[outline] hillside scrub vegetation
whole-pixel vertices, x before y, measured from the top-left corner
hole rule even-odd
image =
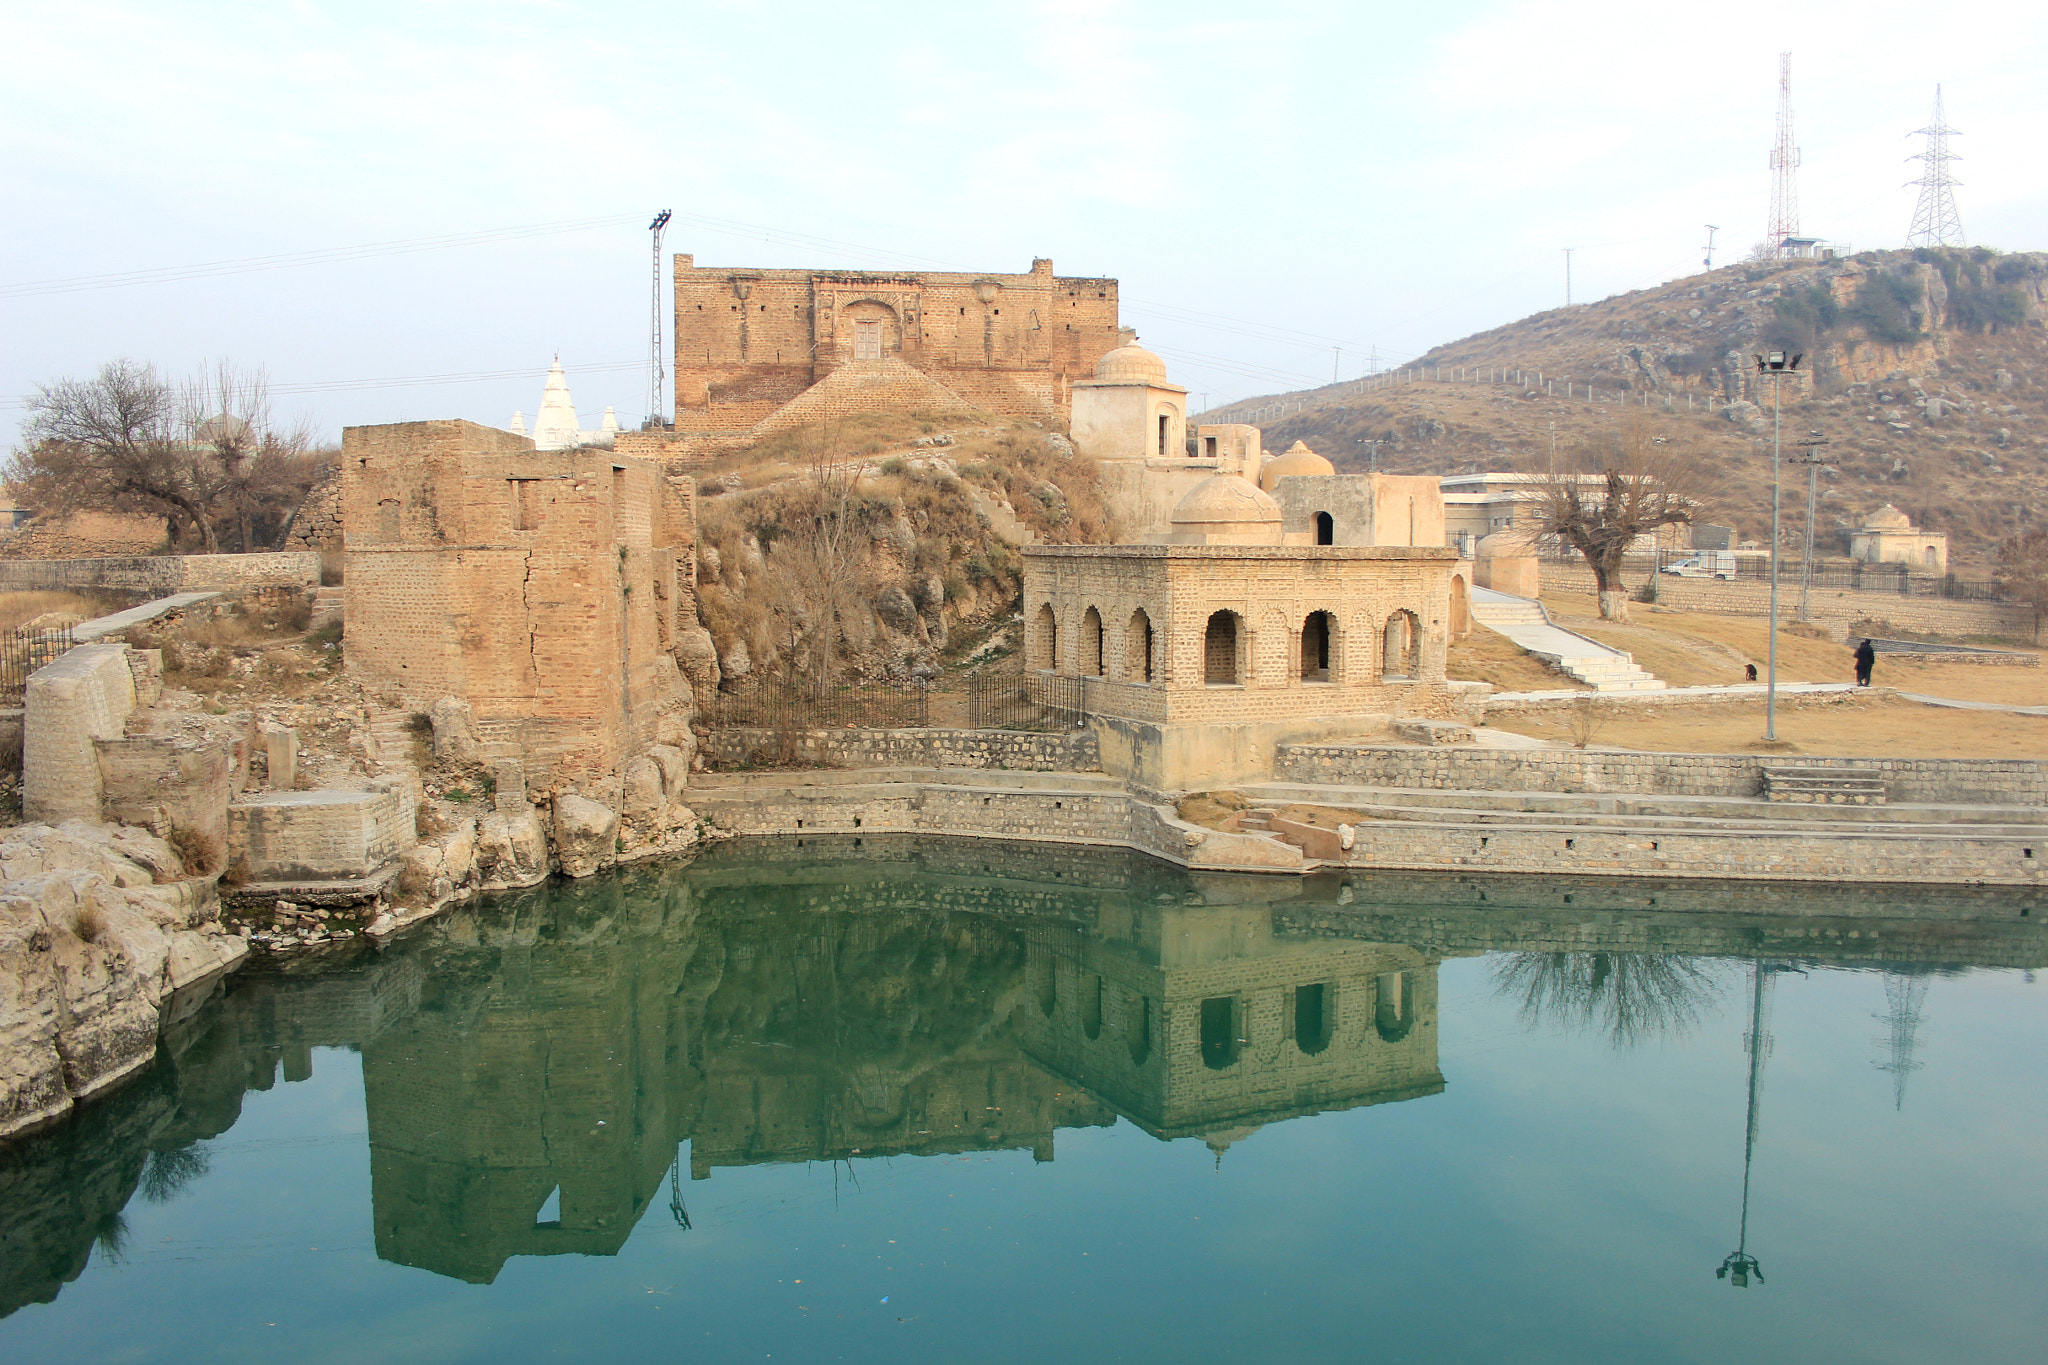
[[[961,644],[978,641],[1015,613],[1022,585],[1018,539],[1097,544],[1114,536],[1092,462],[1078,458],[1064,438],[1027,424],[945,431],[923,417],[882,415],[780,436],[727,460],[700,484],[698,608],[717,651],[726,688],[760,677],[806,680],[817,687],[855,679],[930,679]]]
[[[1551,310],[1436,348],[1389,378],[1246,399],[1205,417],[1234,421],[1277,400],[1286,415],[1261,421],[1269,450],[1301,439],[1348,473],[1369,467],[1406,475],[1541,470],[1630,411],[1648,416],[1669,438],[1693,442],[1713,470],[1714,520],[1736,526],[1739,539],[1763,549],[1770,517],[1772,384],[1755,378],[1753,355],[1777,347],[1804,354],[1799,379],[1784,381],[1782,429],[1788,444],[1819,432],[1828,462],[1817,474],[1816,542],[1823,557],[1846,555],[1850,535],[1877,507],[1891,502],[1920,526],[1950,536],[1950,565],[1963,579],[1989,579],[2000,543],[2037,526],[2048,486],[2048,253],[2003,253],[1981,247],[1864,252],[1841,258],[1748,262],[1569,308]],[[1788,478],[1787,548],[1796,549],[1804,531],[1804,473]]]

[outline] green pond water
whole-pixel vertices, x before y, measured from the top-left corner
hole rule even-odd
[[[51,1131],[0,1149],[0,1362],[1047,1361],[1293,1362],[2038,1361],[2048,1355],[2048,988],[2034,980],[2048,947],[2033,900],[2004,892],[1743,887],[1522,879],[1200,877],[1130,856],[959,841],[816,839],[727,844],[689,866],[542,889],[449,914],[384,950],[244,972],[184,1006],[148,1076]]]

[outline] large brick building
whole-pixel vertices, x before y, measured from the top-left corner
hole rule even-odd
[[[887,407],[980,409],[994,414],[1066,422],[1072,382],[1091,378],[1098,358],[1119,344],[1118,284],[1112,279],[1055,276],[1051,260],[1037,259],[1026,274],[912,273],[698,267],[688,253],[674,259],[676,435],[739,436],[804,425],[850,411]]]

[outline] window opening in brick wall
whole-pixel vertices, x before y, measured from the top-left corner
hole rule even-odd
[[[1170,425],[1170,414],[1161,413],[1157,420],[1158,425],[1157,440],[1157,454],[1163,458],[1167,453]]]
[[[1042,604],[1035,616],[1027,651],[1027,667],[1036,670],[1058,671],[1058,636],[1057,623],[1052,607],[1048,604]]]
[[[1085,1036],[1092,1040],[1098,1038],[1101,1033],[1103,981],[1100,975],[1093,975],[1083,987],[1082,1012],[1082,1026]]]
[[[1300,676],[1302,681],[1325,683],[1332,681],[1331,664],[1331,646],[1336,627],[1332,615],[1324,610],[1309,613],[1302,628],[1300,640]]]
[[[1205,459],[1214,460],[1218,458],[1218,438],[1213,436],[1203,438]]]
[[[1081,629],[1079,671],[1089,676],[1104,676],[1104,629],[1099,611],[1091,605],[1084,614]]]
[[[1332,1038],[1332,997],[1334,993],[1329,982],[1298,986],[1294,993],[1293,1029],[1296,1046],[1305,1055],[1316,1055],[1326,1050]]]
[[[1407,972],[1380,974],[1376,979],[1375,1027],[1379,1037],[1385,1042],[1399,1042],[1407,1037],[1413,1026],[1412,980]]]
[[[539,529],[542,505],[539,480],[523,479],[507,480],[512,530],[518,531],[533,531]]]
[[[1238,1062],[1240,1049],[1237,1000],[1233,995],[1202,999],[1199,1018],[1199,1048],[1204,1065],[1213,1071],[1226,1069]]]
[[[1149,1057],[1151,1042],[1150,1001],[1139,995],[1128,995],[1126,1001],[1124,1030],[1127,1048],[1134,1063],[1142,1065]]]
[[[1316,539],[1315,543],[1320,546],[1334,546],[1334,521],[1332,515],[1327,512],[1318,512],[1315,516]]]
[[[1205,632],[1205,683],[1212,685],[1236,685],[1242,681],[1239,663],[1241,630],[1237,614],[1226,609],[1211,614]]]
[[[1153,633],[1149,616],[1140,608],[1133,612],[1126,629],[1126,676],[1129,681],[1150,684],[1153,680]]]

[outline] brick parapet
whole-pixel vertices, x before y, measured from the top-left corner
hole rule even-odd
[[[787,744],[801,764],[838,768],[936,767],[1097,773],[1102,769],[1099,748],[1093,731],[1041,733],[935,728],[855,730],[807,730],[790,733],[765,729],[741,728],[708,731],[699,741],[699,752],[709,764],[721,767],[772,766]]]

